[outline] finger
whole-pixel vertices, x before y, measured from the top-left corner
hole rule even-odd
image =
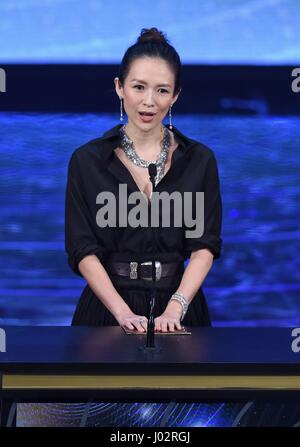
[[[141,326],[143,330],[143,331],[147,331],[147,323],[143,322],[142,321]]]
[[[139,321],[135,321],[134,323],[136,327],[136,328],[139,332],[143,332],[145,331],[142,325]]]
[[[174,332],[174,322],[169,322],[169,330],[172,332]]]
[[[179,321],[178,321],[175,323],[176,329],[181,330],[182,329],[181,325]]]
[[[167,321],[163,321],[161,324],[161,329],[163,332],[167,332],[168,330],[168,326]]]
[[[148,330],[147,329],[147,325],[143,322],[141,323],[140,323],[142,328],[143,328],[144,331]]]
[[[154,320],[155,326],[154,330],[156,331],[160,331],[161,329],[160,320],[157,318]]]
[[[146,330],[147,330],[148,321],[146,317],[144,317],[143,322],[142,320],[141,324],[145,331]]]
[[[133,323],[127,322],[123,325],[123,326],[128,329],[130,330],[134,330],[135,329],[134,325],[131,324]]]

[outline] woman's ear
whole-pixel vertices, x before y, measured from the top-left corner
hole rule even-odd
[[[181,93],[181,88],[178,93],[172,98],[172,105],[176,102],[178,98],[180,93]]]
[[[123,89],[120,83],[120,81],[118,77],[116,77],[114,78],[115,88],[116,92],[119,97],[119,98],[123,97]]]

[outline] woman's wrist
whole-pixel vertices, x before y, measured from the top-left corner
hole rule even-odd
[[[171,303],[174,302],[178,303],[181,307],[181,318],[179,319],[183,320],[188,309],[189,303],[189,302],[186,296],[179,292],[177,292],[173,294],[169,302]]]
[[[180,302],[174,300],[170,300],[168,303],[166,310],[169,310],[179,315],[177,316],[180,318],[181,318],[183,310],[182,305],[181,306]]]
[[[117,306],[112,313],[113,313],[114,317],[117,319],[121,317],[123,315],[131,312],[131,310],[129,306],[124,302]]]

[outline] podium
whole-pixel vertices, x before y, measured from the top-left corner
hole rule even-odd
[[[80,402],[89,400],[115,402],[163,402],[240,401],[245,399],[300,400],[300,354],[292,350],[292,328],[262,328],[256,327],[236,328],[224,328],[200,327],[190,328],[192,335],[156,335],[156,343],[161,349],[158,353],[144,352],[139,348],[145,344],[145,334],[128,335],[118,326],[103,327],[21,326],[2,326],[6,333],[6,352],[0,352],[0,377],[1,425],[6,425],[13,404],[17,402]]]

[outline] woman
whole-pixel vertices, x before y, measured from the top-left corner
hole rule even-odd
[[[171,110],[180,93],[180,77],[181,65],[179,56],[161,32],[154,28],[142,30],[137,42],[126,51],[120,66],[119,77],[115,78],[115,89],[120,101],[120,120],[123,121],[124,108],[128,118],[126,125],[120,124],[107,131],[103,136],[87,143],[76,150],[70,159],[66,197],[66,213],[65,238],[69,264],[74,272],[84,277],[88,284],[81,295],[71,325],[119,325],[125,328],[142,332],[146,331],[151,287],[151,259],[157,261],[157,293],[154,314],[155,330],[165,332],[181,329],[181,324],[188,326],[207,326],[211,324],[206,302],[201,286],[213,263],[220,256],[221,244],[221,201],[217,165],[213,152],[202,144],[187,137],[171,124]],[[156,164],[155,191],[160,192],[204,192],[204,232],[200,237],[186,237],[186,225],[155,228],[155,252],[153,257],[152,227],[112,226],[99,226],[99,193],[105,191],[120,199],[120,185],[126,185],[128,193],[139,192],[149,202],[152,192],[152,184],[149,177],[148,167],[151,162]],[[166,126],[161,123],[168,113],[170,124]],[[188,265],[184,271],[184,260],[190,258]]]

